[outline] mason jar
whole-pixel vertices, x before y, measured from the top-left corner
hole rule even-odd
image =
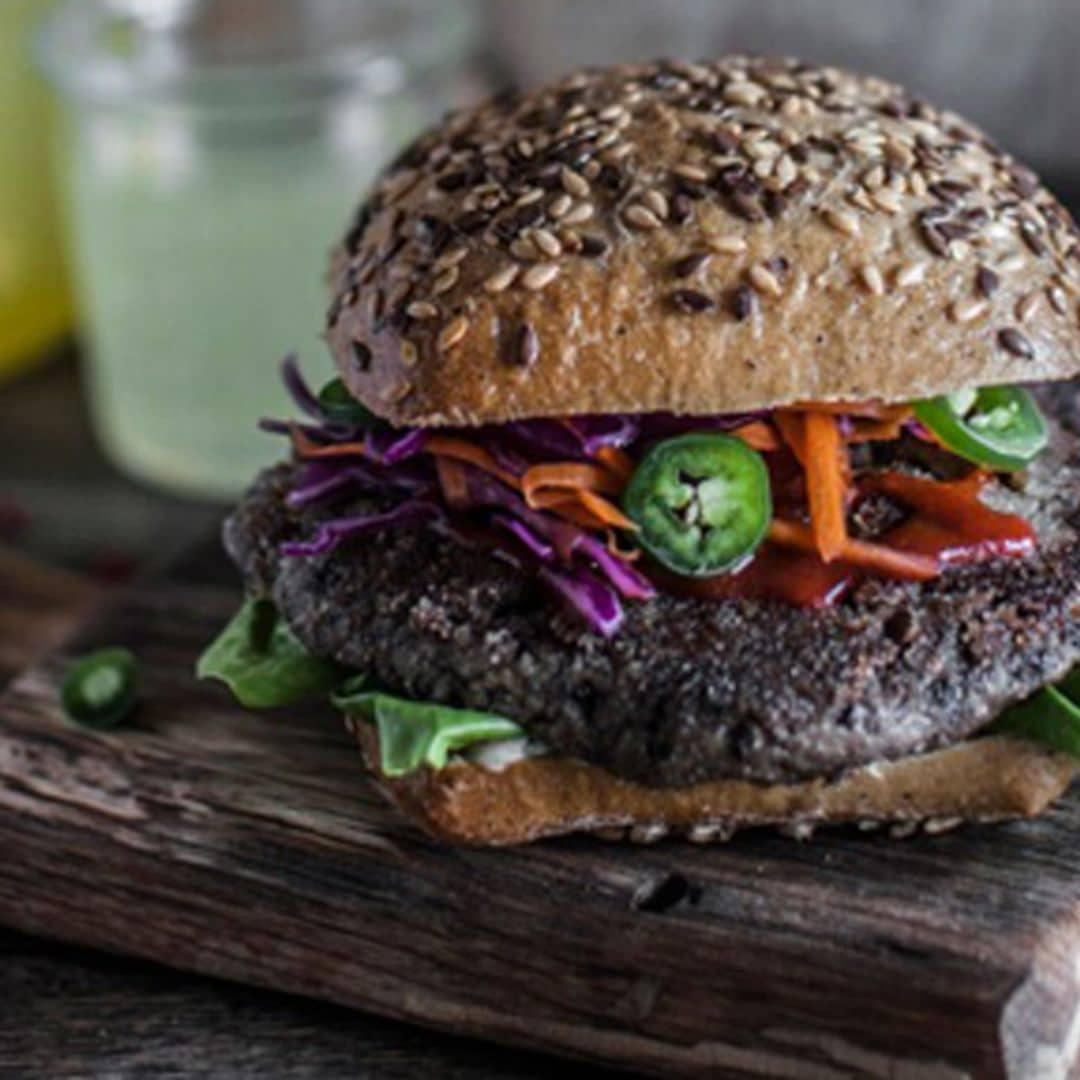
[[[296,349],[315,382],[331,373],[320,337],[327,300],[325,281],[328,252],[374,175],[419,128],[476,89],[469,67],[473,23],[467,3],[443,0],[67,0],[48,18],[40,38],[41,64],[64,95],[67,119],[58,158],[70,222],[72,257],[87,353],[86,379],[95,429],[108,455],[127,473],[179,494],[232,499],[260,467],[281,453],[255,426],[259,416],[288,414],[288,404],[277,377],[280,356]]]

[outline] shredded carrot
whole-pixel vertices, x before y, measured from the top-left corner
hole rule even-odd
[[[576,493],[552,489],[537,493],[532,508],[548,511],[572,523],[590,529],[602,529],[606,527],[604,522],[583,507],[579,501]]]
[[[800,403],[787,407],[791,410],[802,413],[811,412],[824,413],[836,416],[846,416],[878,420],[893,420],[910,413],[910,406],[906,404],[890,404],[874,401],[867,402],[840,402]]]
[[[602,529],[610,527],[636,531],[636,525],[629,519],[610,501],[592,492],[582,489],[546,489],[535,493],[528,504],[533,509],[548,510],[585,527]]]
[[[460,462],[446,456],[435,456],[436,469],[441,489],[448,505],[456,509],[461,509],[467,506],[469,501],[467,478],[463,467]]]
[[[507,470],[499,466],[488,451],[463,439],[447,436],[432,436],[426,442],[425,449],[432,454],[464,462],[492,475],[514,490],[520,490],[520,480]]]
[[[606,546],[609,553],[627,562],[636,562],[642,555],[641,549],[636,547],[628,548],[621,547],[619,543],[619,534],[614,530],[609,528],[606,532]]]
[[[839,557],[847,539],[846,514],[846,469],[847,457],[836,417],[825,413],[805,413],[804,424],[805,439],[807,495],[811,524],[820,556],[827,563]]]
[[[785,411],[777,411],[774,415],[773,419],[784,441],[788,446],[799,463],[805,468],[806,462],[805,416],[801,413]]]
[[[627,483],[634,472],[635,466],[633,459],[624,451],[618,448],[610,446],[602,446],[596,452],[595,457],[606,468],[621,480],[623,484]]]
[[[879,544],[848,538],[844,543],[839,557],[842,562],[877,572],[885,576],[903,580],[924,581],[937,576],[939,569],[936,560],[930,557],[903,551]],[[782,546],[809,552],[817,552],[817,542],[813,529],[800,523],[777,518],[771,522],[768,534],[770,540]]]
[[[337,443],[325,445],[316,444],[311,440],[295,425],[290,425],[290,436],[295,451],[299,457],[306,459],[313,459],[343,456],[354,456],[366,454],[366,447],[363,442]]]
[[[580,490],[576,493],[578,499],[584,508],[602,521],[605,525],[632,531],[637,531],[637,525],[619,510],[614,504],[591,491],[585,490]]]
[[[758,420],[743,425],[731,431],[731,435],[740,439],[753,449],[762,452],[769,452],[779,450],[782,444],[776,433],[768,423]]]
[[[852,433],[844,438],[850,444],[872,441],[891,441],[900,437],[904,422],[909,418],[910,413],[900,418],[888,420],[855,419]]]
[[[528,503],[537,491],[555,488],[567,491],[592,490],[608,494],[618,494],[624,486],[620,480],[606,469],[598,465],[569,462],[534,465],[523,474],[521,488]]]

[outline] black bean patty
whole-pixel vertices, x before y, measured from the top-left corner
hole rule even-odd
[[[836,773],[846,767],[917,753],[961,740],[993,720],[1005,706],[1064,676],[1080,657],[1080,470],[1073,439],[1062,437],[1031,471],[1022,493],[999,491],[994,498],[1032,519],[1041,537],[1038,553],[1029,559],[996,561],[952,571],[923,586],[867,581],[835,609],[817,613],[770,602],[706,602],[663,596],[651,602],[627,602],[625,626],[610,642],[588,631],[528,576],[483,553],[466,550],[424,531],[392,533],[349,543],[325,558],[279,558],[280,541],[309,533],[325,511],[290,512],[282,502],[293,472],[288,465],[265,472],[225,526],[226,543],[253,594],[271,597],[311,651],[336,658],[406,697],[490,710],[514,719],[555,750],[603,765],[621,776],[655,785],[681,785],[726,776],[774,782]]]

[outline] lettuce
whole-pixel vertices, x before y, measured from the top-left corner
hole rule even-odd
[[[1057,687],[1046,687],[1025,701],[1008,709],[994,724],[994,731],[1019,735],[1040,743],[1051,749],[1080,758],[1080,698],[1075,696],[1075,691],[1080,689],[1080,677],[1076,671],[1064,682]]]
[[[226,684],[240,703],[249,709],[292,705],[302,701],[324,697],[338,685],[348,672],[333,661],[312,656],[295,637],[272,603],[265,600],[248,599],[211,645],[206,649],[197,662],[196,674],[199,679],[218,679]]]
[[[330,699],[336,707],[349,715],[374,723],[378,729],[381,771],[388,777],[400,777],[426,766],[437,770],[445,767],[451,754],[476,744],[521,737],[525,734],[522,728],[508,719],[492,714],[406,700],[370,688],[364,676],[357,676],[345,683]]]

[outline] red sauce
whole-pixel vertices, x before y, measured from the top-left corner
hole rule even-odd
[[[996,557],[1023,557],[1034,551],[1036,540],[1034,530],[1024,518],[991,510],[978,497],[990,475],[978,471],[964,480],[946,483],[926,480],[900,473],[875,473],[857,479],[857,496],[883,493],[912,511],[907,519],[874,542],[935,559],[940,569]],[[801,608],[823,608],[837,603],[853,585],[867,576],[867,572],[838,561],[826,563],[815,554],[793,550],[767,541],[746,566],[735,573],[702,579],[683,578],[652,567],[650,573],[664,591],[713,600],[739,598],[779,600]]]

